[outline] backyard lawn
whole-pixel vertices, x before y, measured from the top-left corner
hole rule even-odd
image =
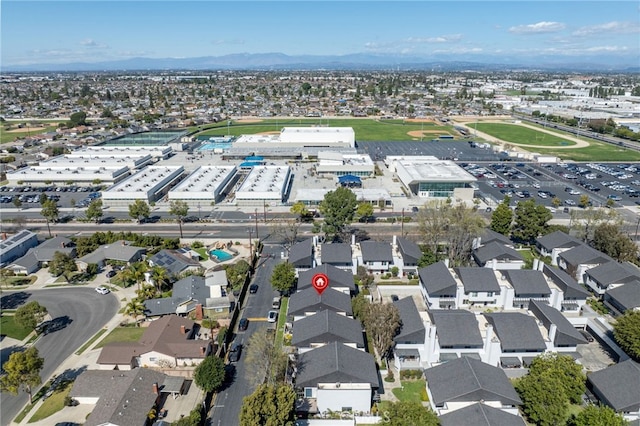
[[[131,326],[129,327],[117,327],[102,340],[95,348],[100,348],[111,342],[136,342],[140,339],[146,328],[140,327]]]
[[[401,401],[422,402],[423,398],[421,394],[426,393],[426,380],[409,380],[407,381],[401,381],[402,387],[400,388],[393,388],[392,391],[395,396]]]
[[[22,340],[26,338],[33,330],[28,328],[23,327],[18,324],[14,321],[14,316],[10,315],[2,315],[0,318],[0,329],[2,334],[7,336],[18,340]]]

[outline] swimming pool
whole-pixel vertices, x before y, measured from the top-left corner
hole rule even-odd
[[[227,150],[231,148],[233,146],[232,143],[220,143],[204,142],[198,149],[197,147],[197,151],[212,151],[219,148],[220,149]]]
[[[223,262],[229,260],[233,258],[233,255],[223,250],[217,249],[210,251],[210,254],[218,259],[219,262]]]

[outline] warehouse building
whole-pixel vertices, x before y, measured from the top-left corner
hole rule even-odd
[[[393,208],[393,203],[392,198],[389,192],[383,188],[351,188],[351,191],[355,193],[358,202],[367,202],[371,204],[375,207],[386,208]],[[301,202],[308,206],[318,206],[328,192],[336,190],[335,189],[319,188],[305,188],[296,192],[294,202]]]
[[[289,166],[255,166],[251,170],[240,187],[236,192],[236,201],[241,204],[259,204],[268,203],[272,205],[277,205],[286,202],[292,178],[291,171]]]
[[[422,198],[455,198],[463,200],[469,200],[473,198],[473,189],[470,184],[476,181],[477,179],[452,161],[434,159],[436,160],[400,160],[395,162],[396,173],[398,177],[404,185],[412,194]]]
[[[168,158],[173,154],[173,149],[171,146],[158,144],[154,145],[136,145],[118,144],[110,145],[111,141],[107,144],[94,146],[89,146],[83,149],[81,152],[85,152],[89,154],[96,153],[103,155],[104,154],[111,153],[111,155],[120,155],[124,154],[129,155],[150,155],[155,161]]]
[[[149,154],[149,150],[141,149],[131,149],[128,147],[122,147],[122,149],[111,149],[114,147],[103,147],[96,146],[83,149],[76,150],[64,155],[65,158],[80,159],[87,161],[98,159],[108,162],[114,160],[124,160],[128,162],[128,166],[131,170],[135,169],[139,169],[153,162],[153,156]],[[157,155],[164,155],[161,153],[154,153]],[[167,154],[171,152],[169,150]]]
[[[30,166],[6,173],[9,185],[48,185],[52,184],[63,185],[69,183],[77,185],[89,185],[97,183],[111,185],[121,181],[129,176],[131,162],[125,158],[107,160],[98,158],[93,159],[83,158],[69,158],[62,156],[43,162],[36,166]]]
[[[149,203],[154,202],[166,195],[169,191],[180,179],[184,172],[184,166],[148,166],[140,171],[107,190],[102,192],[103,205],[106,207],[111,206],[128,206],[136,200],[142,200]]]
[[[168,193],[168,199],[171,201],[179,200],[185,202],[192,207],[199,206],[209,206],[212,202],[216,203],[226,195],[226,190],[235,179],[238,169],[234,166],[202,166],[198,168]]]
[[[370,177],[374,175],[375,171],[375,166],[369,155],[355,154],[346,154],[339,152],[322,151],[318,153],[318,164],[315,171],[320,175],[334,175],[338,177],[348,175],[363,177]]]

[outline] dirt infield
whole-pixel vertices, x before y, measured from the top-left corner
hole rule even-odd
[[[256,133],[259,135],[277,135],[281,133],[280,131],[267,131],[269,132],[264,132]]]
[[[450,135],[449,133],[437,130],[419,130],[417,131],[411,131],[407,132],[408,135],[412,137],[416,137],[417,138],[429,135]]]
[[[404,122],[409,123],[433,123],[437,122],[433,119],[431,118],[413,118],[409,119],[404,119]]]
[[[47,126],[32,126],[26,127],[26,126],[22,128],[17,128],[9,130],[3,130],[3,132],[10,133],[24,133],[31,132],[36,133],[40,131],[45,130]]]
[[[234,120],[238,123],[257,123],[262,122],[265,120],[259,119],[237,119],[239,120]]]

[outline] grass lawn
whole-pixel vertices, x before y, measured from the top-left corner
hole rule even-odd
[[[0,128],[0,144],[2,144],[15,141],[17,138],[22,137],[32,136],[43,133],[54,131],[57,129],[53,126],[48,126],[45,128],[37,128],[39,129],[32,128],[30,129],[24,128],[19,132],[9,132],[4,130],[4,128]]]
[[[4,278],[4,282],[3,284],[7,286],[20,286],[33,284],[37,279],[38,278],[34,275],[32,276],[18,276],[8,277]]]
[[[277,346],[280,347],[283,345],[284,337],[284,327],[286,320],[286,315],[288,307],[288,303],[289,299],[288,297],[281,297],[281,303],[278,318],[275,340]]]
[[[562,138],[515,124],[501,123],[473,123],[473,128],[498,138],[506,142],[511,142],[520,145],[536,145],[553,147],[558,146],[568,146],[575,145],[575,142],[568,141]]]
[[[0,329],[2,334],[15,339],[22,340],[26,338],[33,330],[28,328],[23,327],[18,324],[14,321],[14,316],[2,315],[0,318]]]
[[[192,249],[200,255],[201,259],[206,260],[210,259],[206,249],[207,248],[200,248],[196,249]]]
[[[63,409],[65,397],[69,394],[72,388],[73,382],[69,381],[63,387],[62,385],[57,388],[50,397],[45,400],[35,413],[29,420],[28,423],[36,422],[44,419]]]
[[[114,342],[138,342],[146,328],[131,326],[133,327],[117,327],[98,344],[95,348],[100,348],[109,343]]]
[[[395,396],[401,401],[422,402],[421,396],[423,392],[426,392],[426,380],[412,380],[410,381],[401,381],[402,388],[393,388],[392,391]]]
[[[571,160],[580,162],[585,161],[619,161],[623,162],[636,161],[640,161],[640,152],[627,149],[617,146],[597,141],[589,140],[590,147],[570,149],[536,148],[535,151],[541,154],[556,156],[566,160]]]
[[[106,332],[106,328],[105,330],[104,328],[100,330],[90,339],[77,351],[76,350],[76,355],[80,355],[81,354],[94,342]]]
[[[255,123],[242,123],[234,120],[228,129],[225,121],[220,123],[196,135],[205,137],[230,135],[238,136],[244,134],[253,134],[267,132],[278,132],[284,127],[309,127],[315,125],[327,125],[331,127],[352,127],[359,141],[408,141],[420,139],[414,136],[410,136],[407,132],[423,130],[427,132],[424,136],[424,140],[437,139],[438,135],[458,135],[451,126],[443,126],[430,122],[421,123],[413,122],[404,122],[400,120],[348,119],[330,119],[289,118],[280,120],[268,119]]]
[[[531,249],[527,248],[528,249],[518,249],[517,252],[522,255],[526,263],[527,262],[533,262],[533,260],[535,257]]]

